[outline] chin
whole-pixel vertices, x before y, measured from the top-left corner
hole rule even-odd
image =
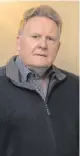
[[[39,67],[50,67],[51,65],[52,64],[44,63],[36,63],[32,64],[32,66]]]
[[[52,62],[50,62],[43,60],[37,59],[33,59],[35,60],[31,60],[27,62],[28,67],[30,64],[30,66],[41,67],[50,67],[52,64]]]

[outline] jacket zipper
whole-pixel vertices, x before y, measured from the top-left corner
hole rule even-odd
[[[50,110],[49,110],[46,100],[44,104],[44,105],[48,115],[50,116],[51,114]]]
[[[46,98],[44,102],[44,105],[48,115],[49,115],[50,117],[51,113],[49,109],[47,104],[49,95],[50,95],[52,89],[58,82],[56,80],[55,82],[51,87],[48,93],[47,94]]]

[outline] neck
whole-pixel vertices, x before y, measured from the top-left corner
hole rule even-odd
[[[28,66],[28,68],[36,73],[41,77],[46,76],[46,72],[49,67],[40,67]]]

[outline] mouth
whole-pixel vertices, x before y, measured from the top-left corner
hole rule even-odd
[[[35,54],[35,55],[43,57],[47,57],[47,55],[43,54]]]

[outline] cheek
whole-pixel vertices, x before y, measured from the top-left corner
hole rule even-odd
[[[49,48],[49,55],[48,53],[49,58],[48,56],[49,61],[53,62],[55,59],[57,55],[58,50],[58,46],[54,46],[53,48],[53,46]]]
[[[57,54],[58,50],[58,46],[54,46],[53,48],[53,46],[49,48],[50,55],[53,56]]]
[[[27,54],[30,50],[31,48],[29,44],[29,42],[28,44],[26,40],[21,40],[20,45],[20,49],[21,53]]]
[[[27,40],[26,38],[26,44],[30,50],[31,49],[33,52],[37,47],[38,49],[39,43],[39,41],[37,41],[32,38],[28,38]]]

